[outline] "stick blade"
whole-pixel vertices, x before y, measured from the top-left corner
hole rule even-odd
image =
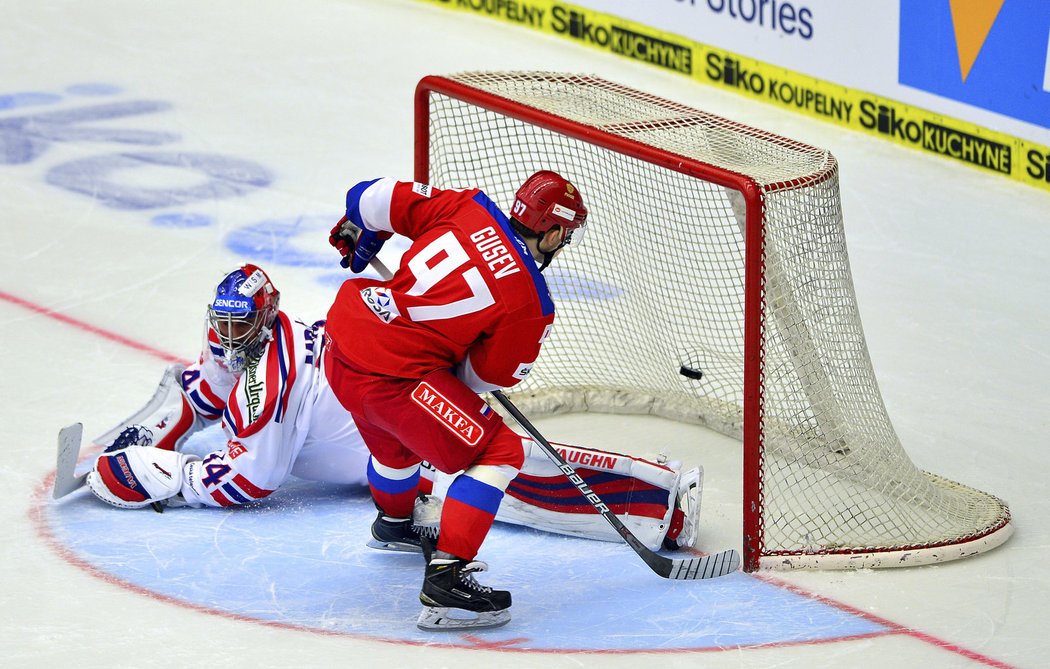
[[[74,472],[79,459],[82,440],[83,426],[79,422],[61,429],[58,436],[58,446],[56,466],[56,472],[53,489],[53,498],[57,500],[80,488],[84,483],[85,475],[75,476]]]
[[[669,560],[669,568],[666,573],[660,573],[666,578],[673,580],[698,580],[715,578],[727,575],[737,570],[740,564],[740,557],[738,552],[732,548],[715,554],[700,557]]]

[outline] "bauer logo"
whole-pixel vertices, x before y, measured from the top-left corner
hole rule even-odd
[[[928,0],[901,0],[900,17],[899,83],[1045,127],[1050,129],[1050,3],[1043,0],[985,0],[981,2],[932,2]]]
[[[424,380],[412,392],[412,400],[440,421],[439,422],[469,446],[476,446],[485,432],[483,428],[463,411]]]
[[[551,29],[556,33],[568,36],[586,43],[608,49],[610,52],[679,72],[688,74],[692,73],[692,51],[690,47],[614,25],[607,25],[582,12],[559,5],[552,5],[550,20]]]

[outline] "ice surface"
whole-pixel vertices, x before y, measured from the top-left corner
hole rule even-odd
[[[6,666],[105,667],[206,663],[211,666],[434,666],[669,667],[1043,666],[1050,653],[1043,613],[1050,591],[1046,434],[1050,425],[1050,311],[1047,307],[1050,195],[740,98],[576,45],[408,0],[334,0],[149,3],[13,0],[0,24],[0,187],[4,240],[0,248],[0,331],[6,355],[0,387],[3,509],[0,650]],[[972,560],[898,571],[730,576],[710,583],[666,582],[652,574],[628,548],[499,527],[482,551],[492,568],[482,579],[514,591],[514,621],[501,631],[436,637],[414,629],[419,559],[364,549],[372,509],[360,490],[295,482],[251,510],[123,511],[102,506],[84,491],[56,504],[49,497],[57,431],[81,420],[88,435],[100,434],[148,399],[164,362],[196,355],[209,289],[232,264],[248,259],[265,264],[283,292],[282,308],[301,317],[323,318],[341,274],[325,240],[349,183],[381,175],[411,177],[411,92],[421,76],[473,69],[550,69],[594,74],[833,150],[841,163],[846,228],[861,314],[882,392],[906,449],[918,466],[1005,497],[1013,511],[1018,532],[1004,547]],[[570,415],[536,422],[553,439],[639,453],[659,447],[688,464],[705,464],[703,551],[740,546],[740,448],[730,440],[660,419]]]

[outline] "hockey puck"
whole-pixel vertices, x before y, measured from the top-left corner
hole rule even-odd
[[[700,380],[704,374],[701,370],[689,367],[683,365],[680,368],[680,374],[685,377],[695,380]]]

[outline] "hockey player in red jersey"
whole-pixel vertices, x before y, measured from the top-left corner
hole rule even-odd
[[[370,456],[351,416],[335,397],[324,374],[326,338],[323,320],[308,325],[279,311],[279,292],[262,268],[245,264],[221,278],[211,302],[204,350],[194,365],[169,365],[157,390],[147,405],[93,442],[105,448],[85,479],[95,496],[120,508],[205,506],[226,507],[253,502],[271,494],[291,476],[330,483],[367,485]],[[680,465],[655,457],[648,459],[558,443],[557,448],[643,542],[653,549],[694,545],[696,537],[703,470],[680,471]],[[530,440],[518,438],[526,454],[525,463],[499,508],[497,520],[567,535],[611,541],[622,540],[591,508],[553,463]],[[388,550],[421,551],[419,536],[411,529],[413,521],[389,522],[380,517],[374,525],[370,546]],[[415,515],[415,522],[432,527],[434,511],[457,478],[428,466],[419,482],[421,492],[434,493]],[[188,438],[200,429],[222,422],[225,445],[201,456],[182,452]]]
[[[194,365],[169,365],[153,398],[136,413],[93,441],[104,448],[86,479],[96,496],[112,505],[126,508],[178,506],[228,507],[253,502],[271,494],[291,476],[328,483],[366,485],[369,454],[352,419],[332,393],[322,369],[326,339],[323,320],[308,325],[278,310],[280,294],[263,269],[247,264],[223,276],[210,303],[205,348]],[[679,465],[656,456],[647,459],[559,443],[562,453],[650,548],[689,546],[695,541],[702,470],[681,471]],[[527,461],[499,512],[498,520],[568,535],[613,541],[621,540],[573,489],[558,469],[527,439],[522,439]],[[426,467],[420,486],[422,492],[434,493],[420,510],[418,521],[427,527],[454,477]],[[225,445],[201,456],[182,452],[189,436],[221,421]],[[368,541],[373,548],[421,552],[418,536],[401,525]]]
[[[566,245],[581,238],[588,214],[576,186],[555,172],[540,171],[531,176],[518,188],[509,218],[479,189],[449,190],[386,178],[358,183],[347,192],[345,217],[333,229],[330,241],[344,256],[343,264],[360,273],[387,239],[396,232],[412,242],[392,280],[352,279],[344,282],[328,315],[328,379],[336,395],[350,411],[371,454],[368,475],[374,499],[381,510],[372,532],[381,535],[410,519],[423,459],[445,473],[461,472],[449,486],[442,511],[440,539],[426,566],[420,599],[424,606],[418,624],[425,629],[468,626],[493,627],[510,621],[511,593],[479,585],[473,574],[488,567],[475,559],[509,485],[524,464],[522,441],[477,394],[515,385],[528,375],[554,323],[554,305],[541,272]],[[447,616],[450,608],[475,613],[471,620]]]

